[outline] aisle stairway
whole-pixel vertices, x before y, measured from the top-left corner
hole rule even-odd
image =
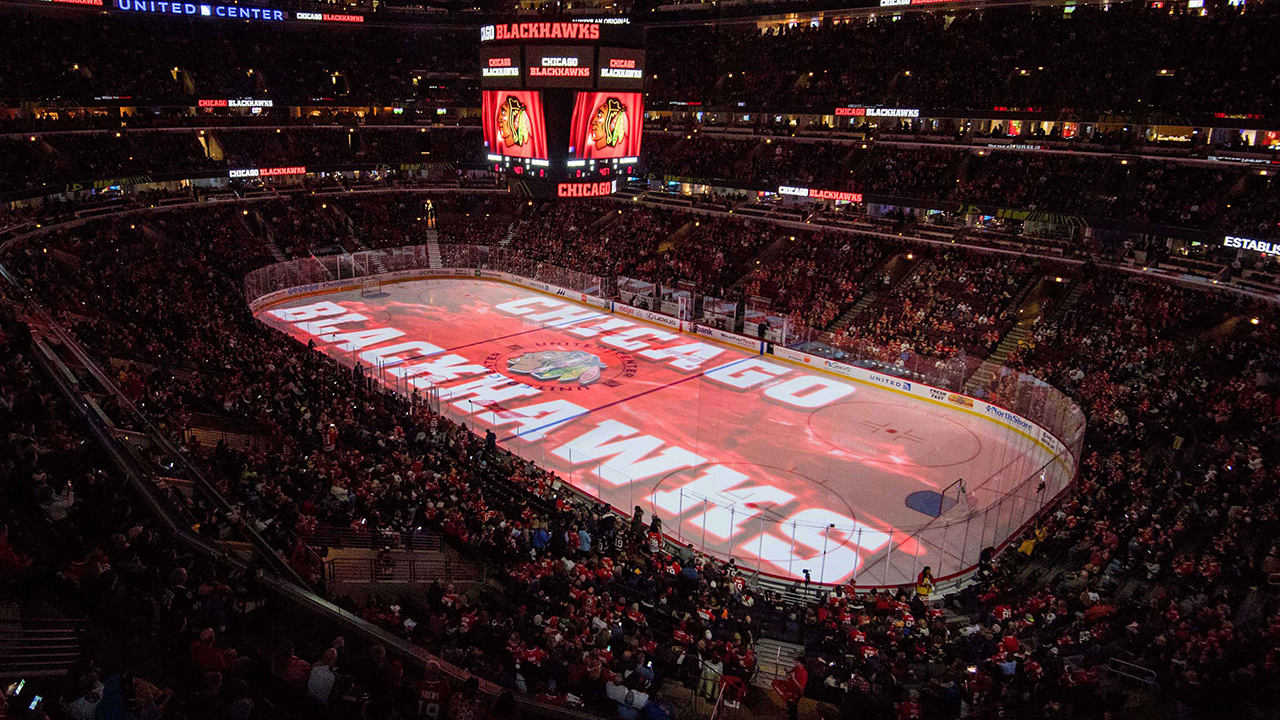
[[[514,238],[518,236],[523,229],[528,224],[527,220],[522,219],[514,221],[510,224],[504,237],[499,243],[499,245],[505,247],[510,245]]]
[[[879,280],[892,263],[899,255],[890,253],[872,269],[864,273],[861,278],[867,281],[868,290],[854,304],[850,306],[825,329],[829,332],[836,333],[850,326],[856,316],[868,307],[881,287]]]
[[[844,312],[828,330],[833,333],[838,333],[853,324],[857,317],[869,308],[878,300],[894,290],[905,280],[923,268],[927,260],[918,254],[909,259],[905,254],[893,254],[870,276],[872,288],[853,306]],[[886,288],[879,279],[886,270],[892,277],[891,282]]]
[[[257,236],[268,250],[275,262],[279,263],[286,262],[288,259],[275,240],[274,232],[259,211],[255,209],[250,216],[241,215],[241,220],[252,235]],[[252,220],[252,224],[248,221]]]
[[[210,414],[193,412],[189,414],[187,427],[183,430],[183,438],[188,445],[197,444],[207,449],[211,449],[217,446],[219,442],[225,442],[228,447],[237,451],[249,453],[270,448],[273,444],[266,429],[253,422]]]
[[[976,391],[989,385],[1012,352],[1032,337],[1036,319],[1040,315],[1029,315],[1022,319],[1009,331],[991,354],[979,367],[964,385],[965,394],[972,394]],[[1085,285],[1076,277],[1064,298],[1047,318],[1049,320],[1060,316],[1073,306],[1083,291]]]
[[[800,645],[762,637],[756,643],[755,649],[758,669],[753,679],[753,684],[765,688],[770,688],[774,679],[784,677],[788,674],[794,665],[796,658],[803,654],[804,648]]]
[[[1008,332],[1000,343],[991,354],[984,361],[969,379],[965,385],[964,389],[967,394],[971,394],[978,389],[986,387],[994,378],[1008,357],[1024,341],[1032,337],[1035,317],[1021,320]]]
[[[83,620],[62,618],[25,619],[15,606],[0,607],[0,679],[12,679],[62,676],[78,660],[82,652]]]
[[[428,256],[429,268],[439,268],[443,267],[442,258],[438,241],[439,235],[437,229],[431,228],[426,231],[425,236]]]
[[[388,272],[381,253],[370,254],[369,256],[372,269],[378,274],[382,274]]]

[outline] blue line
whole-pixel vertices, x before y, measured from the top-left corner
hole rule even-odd
[[[709,373],[729,368],[737,364],[754,359],[755,356],[750,356],[683,378],[644,391],[627,397],[621,398],[563,419],[529,430],[523,431],[499,440],[502,444],[528,433],[538,433],[546,429],[572,421],[598,411],[672,387],[704,376]]]

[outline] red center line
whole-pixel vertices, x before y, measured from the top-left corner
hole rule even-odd
[[[403,365],[415,360],[438,355],[489,343],[522,336],[550,329],[563,329],[579,323],[584,323],[610,316],[607,312],[591,317],[575,319],[559,325],[544,325],[531,329],[447,348],[442,349],[440,353],[423,354],[407,358],[395,365]]]
[[[572,421],[598,411],[682,384],[686,382],[700,378],[710,372],[725,369],[748,360],[753,356],[748,356],[695,374],[687,377],[679,378],[670,382],[591,408],[573,416],[533,429],[535,433]],[[498,441],[503,443],[520,437],[520,432],[502,439]],[[505,409],[495,403],[487,408]]]

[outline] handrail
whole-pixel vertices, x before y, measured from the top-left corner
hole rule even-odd
[[[479,683],[481,692],[492,697],[502,693],[501,687],[427,652],[421,648],[302,588],[269,575],[259,578],[263,584],[287,599],[305,606],[321,615],[342,623],[368,641],[381,644],[422,669],[432,662],[438,663],[442,671],[457,680],[463,680],[474,677]],[[517,705],[541,716],[556,718],[560,720],[600,720],[599,716],[569,707],[540,702],[524,696],[516,695]]]
[[[119,405],[140,427],[145,428],[150,439],[170,458],[181,466],[207,499],[230,518],[243,515],[225,499],[186,455],[173,446],[169,440],[136,406],[100,368],[68,331],[53,319],[30,295],[4,265],[0,263],[0,274],[20,295],[32,316],[38,318],[43,325],[76,359],[93,377],[100,387],[112,395]],[[259,553],[282,574],[301,585],[306,586],[306,582],[288,563],[283,560],[250,523],[241,523],[239,528],[249,539]]]
[[[119,469],[138,492],[153,514],[165,527],[169,533],[208,556],[229,560],[233,557],[204,538],[192,533],[190,528],[175,521],[165,498],[156,484],[145,481],[144,472],[119,446],[119,442],[103,424],[99,417],[72,384],[74,377],[43,339],[34,340],[39,362],[76,413],[85,421],[90,432]],[[8,275],[0,265],[0,274]]]
[[[68,401],[86,421],[95,438],[139,492],[152,512],[172,534],[184,543],[208,556],[246,570],[248,564],[234,555],[226,552],[176,521],[156,485],[145,481],[145,471],[137,467],[119,447],[118,442],[103,425],[84,399],[71,385],[74,376],[42,339],[37,339],[41,360]],[[470,673],[453,665],[333,604],[311,591],[293,569],[277,555],[251,526],[241,528],[252,538],[259,555],[268,555],[277,574],[259,571],[256,578],[263,586],[309,610],[338,622],[370,641],[384,646],[421,667],[435,662],[451,677],[459,681],[473,677]],[[16,290],[30,312],[44,324],[105,388],[114,393],[121,393],[68,333],[36,303],[4,265],[0,263],[0,276]],[[518,705],[540,716],[568,720],[600,720],[599,716],[569,707],[541,702],[517,695]],[[210,494],[210,498],[221,507],[232,508],[196,470],[194,483]],[[482,691],[493,698],[502,692],[502,687],[477,676]],[[176,454],[176,449],[157,431],[151,438],[164,449]],[[183,455],[178,457],[185,467],[195,468]],[[155,431],[148,419],[142,417],[145,426]],[[140,415],[135,406],[130,402],[126,407]],[[128,399],[118,394],[123,406]]]
[[[147,471],[135,464],[73,385],[74,376],[43,339],[37,338],[35,342],[40,351],[37,355],[42,365],[72,407],[86,422],[91,434],[137,491],[152,513],[170,533],[184,544],[207,556],[245,570],[249,565],[238,557],[225,551],[174,519],[172,509],[157,485],[146,480]],[[289,572],[283,576],[259,571],[256,580],[278,595],[320,615],[341,623],[351,631],[371,642],[380,644],[421,667],[433,662],[438,663],[444,672],[459,682],[471,677],[470,673],[453,665],[333,604],[308,589],[286,563],[276,563]],[[517,695],[517,704],[540,716],[568,720],[601,720],[597,715],[567,707],[540,702]],[[22,287],[1,263],[0,277],[9,282],[26,302],[26,307],[56,332],[61,329],[38,304],[32,303]],[[72,340],[65,345],[97,380],[102,373]],[[493,698],[503,689],[492,682],[477,677],[483,692]],[[64,332],[61,341],[71,340]],[[250,527],[243,528],[256,536]],[[225,503],[219,494],[214,496]],[[272,551],[271,557],[279,559]]]
[[[1113,673],[1156,687],[1158,676],[1154,670],[1143,666],[1114,657],[1108,659],[1107,669]]]
[[[386,583],[409,584],[426,583],[436,581],[450,582],[461,581],[472,581],[483,582],[485,578],[485,567],[482,563],[475,572],[458,572],[460,568],[471,566],[459,561],[438,557],[419,557],[416,553],[400,551],[395,553],[365,557],[348,557],[331,559],[325,563],[327,582],[382,584]]]
[[[391,549],[441,553],[444,548],[443,537],[435,532],[427,531],[408,531],[402,532],[386,529],[375,531],[350,529],[326,525],[318,525],[313,529],[299,535],[307,544],[338,548],[363,548],[386,547],[389,541]]]

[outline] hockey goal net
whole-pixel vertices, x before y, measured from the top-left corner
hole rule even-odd
[[[361,296],[381,295],[381,281],[377,278],[366,278],[361,280]]]

